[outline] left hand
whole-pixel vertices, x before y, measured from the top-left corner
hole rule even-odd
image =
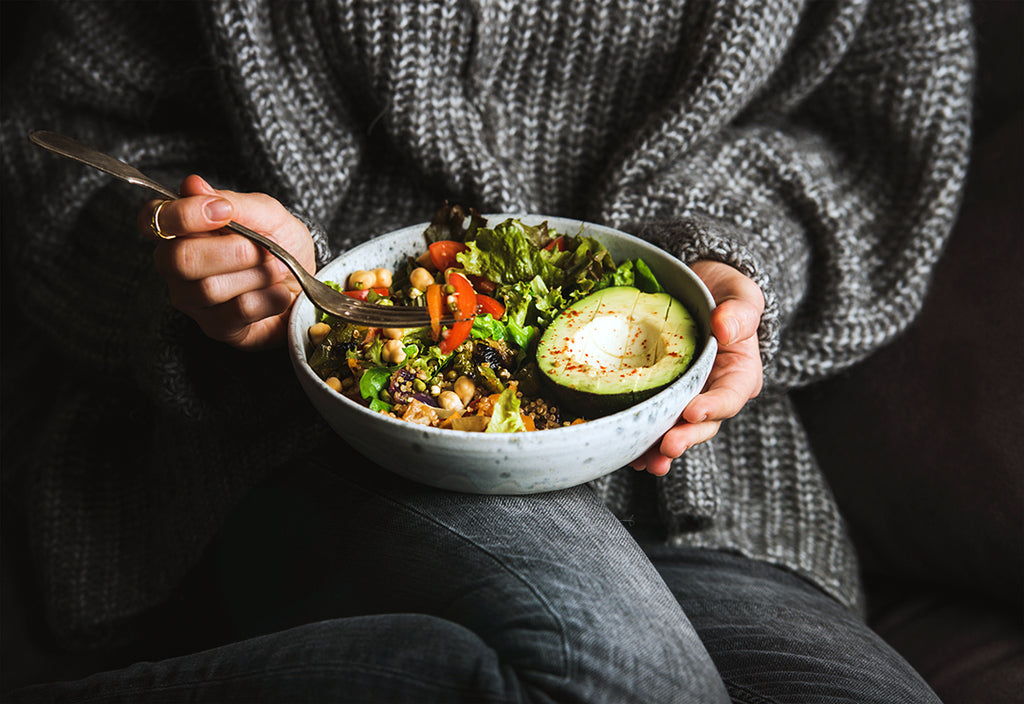
[[[706,284],[717,304],[711,319],[711,329],[720,346],[705,389],[685,407],[677,424],[664,435],[658,443],[630,464],[636,470],[645,470],[659,477],[668,473],[672,461],[691,447],[714,437],[723,421],[737,414],[746,403],[760,393],[763,377],[757,333],[764,306],[764,297],[759,287],[750,279],[731,266],[720,262],[698,261],[690,267]]]

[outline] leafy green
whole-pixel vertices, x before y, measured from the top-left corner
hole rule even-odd
[[[319,309],[318,309],[318,316],[317,321],[327,323],[333,326],[342,322],[342,320]],[[343,292],[343,286],[336,282],[328,280],[323,282],[328,286],[339,292]]]
[[[378,366],[366,369],[362,375],[359,382],[360,393],[363,398],[369,400],[379,400],[379,393],[388,383],[392,370],[387,367],[383,367]]]
[[[536,276],[529,280],[498,287],[498,294],[505,302],[506,309],[503,318],[507,327],[513,323],[523,328],[529,325],[538,325],[544,328],[567,304],[562,294],[562,288],[550,287],[541,276]]]
[[[482,339],[501,340],[505,340],[508,335],[506,326],[489,314],[477,315],[474,319],[471,334],[474,338]]]
[[[532,296],[532,304],[536,311],[537,322],[542,327],[546,327],[567,304],[559,288],[550,288],[541,277],[537,275],[529,283],[529,290]]]
[[[370,400],[369,405],[370,410],[378,412],[383,411],[387,412],[393,409],[393,405],[385,402],[378,398],[374,398]]]
[[[471,239],[475,236],[477,229],[486,225],[486,220],[474,208],[467,209],[458,204],[452,205],[446,202],[443,206],[437,210],[431,222],[424,232],[428,244],[445,240],[451,240],[461,242]]]
[[[524,432],[526,428],[520,413],[520,401],[516,395],[514,386],[511,386],[502,391],[494,405],[491,418],[484,432]]]
[[[539,330],[534,326],[529,325],[523,326],[517,323],[513,320],[509,320],[506,325],[506,329],[510,338],[522,350],[527,350],[539,334]]]
[[[635,280],[633,262],[627,260],[614,269],[607,272],[603,275],[600,284],[598,288],[602,288],[618,286],[633,287]]]
[[[654,274],[643,260],[639,258],[635,260],[635,286],[644,293],[653,294],[662,293],[666,290],[660,284]]]
[[[492,228],[479,228],[473,241],[467,242],[467,250],[458,254],[457,259],[467,272],[505,285],[530,280],[539,275],[550,285],[560,286],[564,278],[564,271],[558,264],[566,257],[566,253],[555,250],[545,250],[539,247],[541,240],[546,237],[547,225],[528,226],[517,220],[509,219]]]

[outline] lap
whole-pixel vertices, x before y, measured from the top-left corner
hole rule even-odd
[[[474,496],[439,491],[411,483],[377,469],[321,466],[303,467],[260,489],[233,515],[218,544],[224,597],[232,612],[236,639],[213,650],[96,676],[61,690],[73,698],[85,692],[145,702],[154,692],[186,691],[197,700],[229,701],[255,693],[280,701],[282,693],[341,701],[610,701],[726,701],[726,693],[706,651],[670,592],[636,543],[586,486],[537,496]]]
[[[649,554],[707,648],[734,701],[748,703],[824,701],[888,704],[895,701],[939,704],[939,700],[912,667],[865,624],[862,619],[801,578],[779,568],[737,556],[705,550],[648,549]]]

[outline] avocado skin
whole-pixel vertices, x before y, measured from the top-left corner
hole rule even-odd
[[[569,307],[550,324],[538,347],[538,369],[546,391],[567,412],[591,419],[621,411],[653,396],[676,380],[690,365],[694,355],[698,333],[692,315],[679,301],[666,294],[645,294],[631,287],[611,287],[596,292]],[[606,392],[593,382],[594,374],[587,374],[584,383],[592,389],[585,391],[573,386],[572,373],[565,372],[566,379],[560,378],[560,371],[542,363],[541,356],[554,338],[565,338],[567,334],[582,327],[575,320],[581,319],[580,311],[585,311],[592,317],[598,309],[602,315],[620,314],[633,318],[633,311],[640,311],[648,321],[661,321],[667,343],[664,355],[659,360],[657,374],[646,374],[636,377],[632,390],[612,389]],[[671,357],[676,361],[666,362]]]
[[[591,420],[624,410],[653,396],[669,385],[671,381],[656,387],[638,391],[614,394],[599,394],[580,391],[558,383],[542,372],[540,376],[545,390],[558,404],[564,413]]]

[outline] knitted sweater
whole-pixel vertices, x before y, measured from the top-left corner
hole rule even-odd
[[[283,350],[244,354],[206,339],[192,322],[171,308],[146,243],[136,232],[135,213],[147,195],[30,146],[24,136],[35,127],[60,131],[115,154],[171,185],[194,171],[218,186],[269,192],[314,226],[320,261],[378,233],[427,219],[445,198],[487,211],[527,211],[582,218],[635,232],[685,259],[727,261],[759,284],[767,300],[760,333],[765,390],[709,442],[688,450],[658,484],[658,506],[671,543],[734,551],[793,570],[852,608],[860,603],[856,563],[838,511],[787,393],[854,364],[901,332],[916,314],[957,210],[968,150],[973,57],[968,3],[954,0],[835,0],[737,0],[357,2],[258,2],[215,0],[195,3],[67,3],[41,13],[47,28],[23,63],[4,73],[3,143],[5,308],[17,305],[29,329],[23,357],[7,356],[5,392],[28,384],[32,403],[4,404],[5,487],[23,500],[43,597],[55,633],[67,643],[97,643],[168,597],[246,488],[332,437],[299,392]],[[626,518],[634,512],[631,470],[624,470],[594,484],[610,506]]]

